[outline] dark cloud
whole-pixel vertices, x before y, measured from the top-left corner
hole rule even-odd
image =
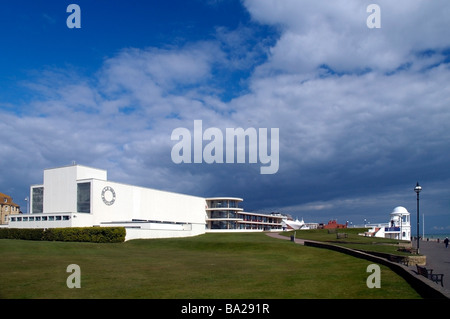
[[[79,163],[108,170],[109,180],[202,196],[235,196],[244,198],[243,206],[249,210],[286,212],[309,221],[324,222],[334,218],[359,224],[366,218],[373,222],[385,222],[394,207],[403,205],[412,213],[416,212],[414,186],[417,180],[423,185],[423,208],[430,220],[426,227],[448,227],[449,159],[450,73],[445,47],[450,45],[439,23],[449,24],[443,8],[449,7],[445,1],[414,1],[414,5],[381,1],[383,22],[381,30],[370,30],[365,26],[366,8],[358,1],[334,2],[280,1],[243,1],[253,19],[252,24],[233,29],[218,27],[214,38],[161,48],[127,48],[108,58],[94,75],[87,76],[73,69],[48,70],[28,80],[26,86],[27,101],[21,103],[2,101],[0,128],[2,132],[1,165],[8,168],[2,175],[0,182],[1,191],[12,194],[22,206],[30,184],[41,183],[43,168],[70,164],[74,160]],[[225,132],[226,128],[279,128],[279,169],[276,174],[260,175],[261,163],[175,164],[171,158],[171,150],[176,142],[171,139],[172,130],[182,127],[193,132],[194,120],[202,120],[204,128],[213,127]],[[276,27],[277,32],[263,30],[254,21]],[[416,20],[404,22],[405,15]]]

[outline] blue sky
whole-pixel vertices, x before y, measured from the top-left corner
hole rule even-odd
[[[42,183],[42,169],[76,163],[107,169],[109,180],[202,196],[235,196],[244,198],[243,207],[249,211],[279,211],[313,222],[326,222],[331,219],[361,224],[365,219],[371,222],[386,222],[395,206],[405,206],[415,218],[416,196],[413,189],[417,181],[422,185],[421,211],[425,216],[425,233],[450,232],[450,107],[450,45],[448,16],[450,5],[446,0],[371,1],[243,0],[128,1],[118,0],[28,1],[20,0],[4,4],[0,13],[0,131],[2,135],[0,191],[11,195],[23,208],[30,184]],[[279,128],[279,169],[276,174],[260,175],[260,163],[175,164],[171,158],[171,132],[179,126],[193,131],[194,120],[202,120],[204,128]],[[66,7],[73,2],[81,7],[81,29],[68,29]],[[366,7],[376,2],[381,8],[381,29],[368,29]]]

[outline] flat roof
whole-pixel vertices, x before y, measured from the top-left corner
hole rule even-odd
[[[204,199],[209,200],[228,200],[243,201],[243,199],[242,198],[232,197],[209,197]]]
[[[45,168],[44,171],[47,170],[59,169],[64,168],[70,167],[77,166],[83,167],[91,169],[96,170],[107,172],[107,170],[94,167],[75,163],[75,164],[64,165],[62,166],[49,168]]]

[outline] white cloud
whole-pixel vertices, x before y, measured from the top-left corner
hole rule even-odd
[[[365,10],[371,2],[355,0],[348,1],[309,1],[305,0],[295,1],[247,0],[243,2],[255,20],[281,26],[283,33],[275,47],[273,47],[270,63],[264,66],[266,72],[280,71],[285,72],[310,72],[324,64],[337,72],[359,72],[369,69],[385,71],[394,70],[407,62],[415,61],[415,53],[428,49],[443,50],[449,45],[444,35],[450,26],[448,17],[449,3],[441,0],[432,1],[423,0],[403,1],[377,1],[381,9],[382,29],[369,29],[366,24],[366,20],[369,15]]]
[[[273,43],[273,34],[257,43],[255,26],[241,26],[234,30],[217,27],[217,39],[190,43],[182,47],[148,48],[128,48],[107,59],[95,75],[87,78],[72,69],[46,71],[26,85],[36,93],[29,103],[16,106],[22,110],[16,113],[11,105],[1,113],[0,129],[5,143],[0,146],[2,167],[19,165],[40,178],[40,169],[76,162],[107,169],[112,180],[200,195],[241,196],[251,201],[251,207],[266,205],[328,214],[357,205],[361,207],[378,203],[369,201],[377,185],[403,185],[420,174],[431,180],[441,178],[447,165],[449,133],[450,72],[443,49],[448,45],[448,4],[443,1],[379,1],[382,11],[382,29],[373,31],[365,26],[367,1],[290,1],[248,0],[244,3],[255,21],[277,25],[280,32],[279,40]],[[280,171],[273,176],[259,177],[259,165],[175,165],[170,158],[172,130],[178,127],[192,129],[195,118],[203,120],[204,127],[280,128]],[[229,101],[219,98],[237,71],[248,90],[233,92],[237,97]],[[399,197],[385,195],[383,203]],[[400,188],[392,186],[390,190],[398,193]],[[319,67],[325,64],[335,72]],[[427,49],[428,54],[417,54]]]

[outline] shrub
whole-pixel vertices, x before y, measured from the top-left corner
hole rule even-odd
[[[124,242],[126,232],[124,227],[73,227],[69,228],[60,228],[38,229],[27,229],[5,228],[0,229],[0,238],[9,239],[43,240],[48,241],[86,242],[105,243],[109,243]]]
[[[47,229],[44,234],[44,240],[53,241],[87,242],[106,243],[123,242],[125,239],[125,227],[74,227],[72,228],[57,228]]]
[[[7,228],[0,228],[0,239],[14,239],[35,240],[42,240],[44,229],[29,229]]]

